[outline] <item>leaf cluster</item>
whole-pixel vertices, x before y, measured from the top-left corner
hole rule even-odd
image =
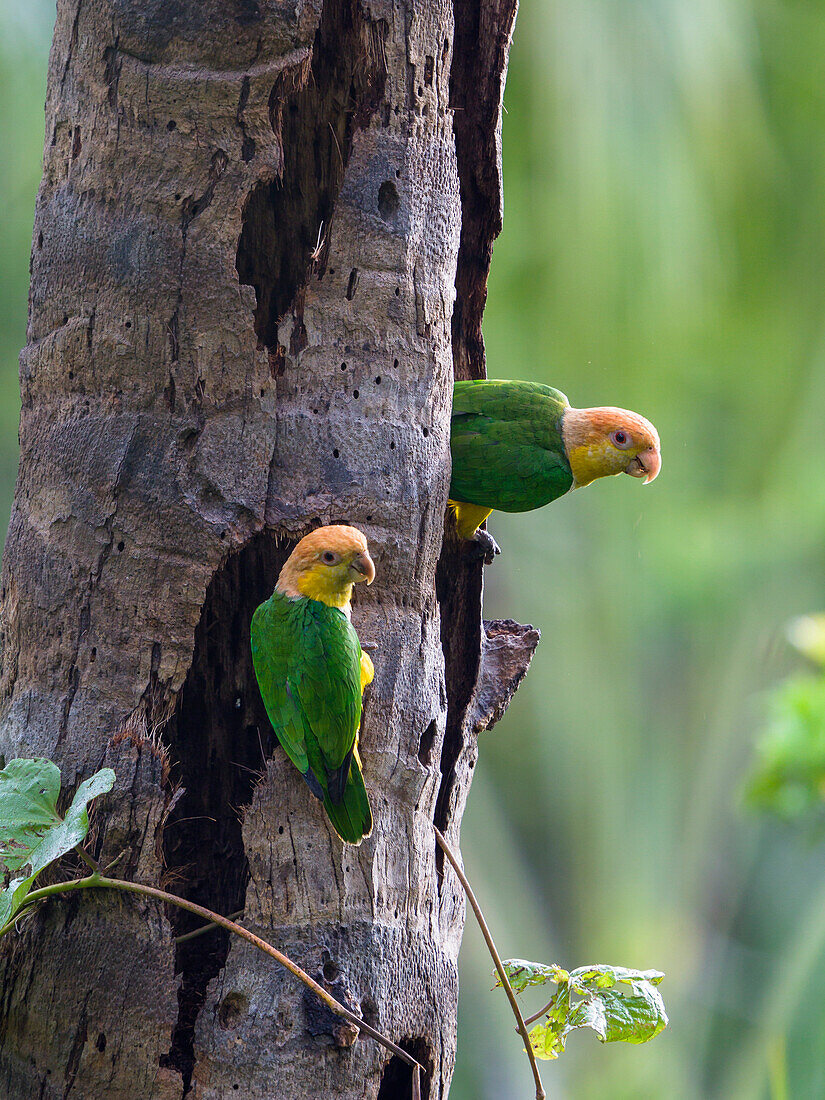
[[[756,746],[757,758],[745,787],[745,802],[756,810],[771,814],[786,821],[818,820],[825,825],[825,615],[808,615],[793,620],[788,627],[788,639],[796,649],[822,670],[816,673],[801,673],[791,677],[777,687],[769,697],[767,724]]]
[[[56,811],[61,782],[60,770],[47,759],[13,759],[0,772],[0,862],[4,869],[4,885],[0,893],[0,931],[13,921],[22,909],[38,875],[49,865],[70,852],[86,838],[89,829],[88,806],[93,799],[110,791],[116,776],[111,769],[102,769],[79,786],[64,818]]]
[[[515,992],[519,994],[531,987],[552,983],[557,986],[555,994],[539,1015],[546,1017],[528,1033],[535,1056],[545,1060],[555,1059],[564,1052],[566,1040],[571,1031],[581,1028],[590,1028],[602,1042],[645,1043],[657,1035],[669,1024],[664,1004],[657,987],[665,975],[655,970],[642,971],[602,964],[583,966],[570,972],[558,966],[513,959],[504,961],[504,968]]]

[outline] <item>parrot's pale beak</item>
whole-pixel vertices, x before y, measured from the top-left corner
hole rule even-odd
[[[372,583],[375,577],[375,567],[372,559],[368,552],[363,552],[354,557],[350,564],[350,568],[358,575],[356,583],[361,580],[365,580],[368,586]]]
[[[644,478],[644,484],[649,484],[658,476],[661,466],[661,457],[659,451],[652,446],[636,455],[626,467],[625,472],[633,477]]]

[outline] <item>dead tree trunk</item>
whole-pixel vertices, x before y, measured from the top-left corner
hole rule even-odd
[[[59,0],[48,85],[44,171],[35,220],[28,343],[21,357],[21,462],[2,575],[2,753],[55,759],[69,788],[102,764],[116,768],[118,783],[97,821],[96,849],[104,860],[125,850],[121,873],[170,888],[227,915],[243,908],[245,923],[282,949],[427,1065],[424,1096],[446,1097],[453,1065],[463,898],[436,858],[432,820],[456,842],[479,732],[498,717],[528,664],[536,636],[510,622],[481,629],[481,570],[442,539],[449,472],[449,414],[453,366],[464,378],[484,373],[480,325],[493,238],[501,227],[499,111],[516,0],[315,0],[307,5],[251,0]],[[175,949],[187,920],[153,905],[101,895],[53,902],[0,951],[0,1093],[14,1100],[75,1097],[114,1100],[340,1097],[398,1098],[410,1095],[407,1067],[353,1034],[265,958],[216,931]],[[342,846],[271,734],[255,685],[248,646],[249,620],[296,539],[321,521],[361,526],[373,547],[379,579],[357,602],[354,621],[377,666],[361,732],[366,775],[376,820],[374,835],[358,849]]]

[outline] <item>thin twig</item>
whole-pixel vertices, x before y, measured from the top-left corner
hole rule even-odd
[[[26,896],[26,906],[54,895],[92,888],[113,889],[139,894],[186,910],[244,939],[282,965],[322,1000],[332,1012],[353,1024],[419,1073],[424,1067],[405,1051],[335,999],[317,982],[285,955],[247,929],[231,920],[188,900],[154,887],[125,880],[110,879],[96,873],[86,878],[50,885],[31,892]],[[0,936],[6,934],[15,923],[12,922],[0,931]]]
[[[95,873],[100,873],[100,867],[97,861],[88,853],[83,849],[81,845],[77,845],[74,850],[85,864]]]
[[[542,1008],[537,1012],[525,1019],[525,1025],[529,1025],[534,1022],[547,1013],[553,1004],[555,999],[555,994],[554,997]]]
[[[190,941],[202,935],[207,932],[216,928],[215,923],[209,922],[185,934],[175,937],[174,942],[177,945]],[[243,915],[244,910],[243,909],[231,914],[229,919],[234,920]]]
[[[460,881],[475,916],[492,958],[501,983],[506,992],[522,1038],[534,1077],[536,1089],[536,1100],[546,1100],[547,1096],[542,1083],[535,1056],[523,1018],[510,982],[478,902],[462,868],[440,831],[433,825],[437,841]]]
[[[102,871],[103,875],[107,875],[127,853],[129,851],[128,847],[122,850]]]

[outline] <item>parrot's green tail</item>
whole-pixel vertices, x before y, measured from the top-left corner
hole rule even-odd
[[[357,759],[353,758],[350,766],[348,778],[341,801],[334,803],[328,795],[324,798],[324,807],[329,818],[340,838],[348,844],[358,845],[364,837],[370,835],[373,825],[372,815],[361,771]]]

